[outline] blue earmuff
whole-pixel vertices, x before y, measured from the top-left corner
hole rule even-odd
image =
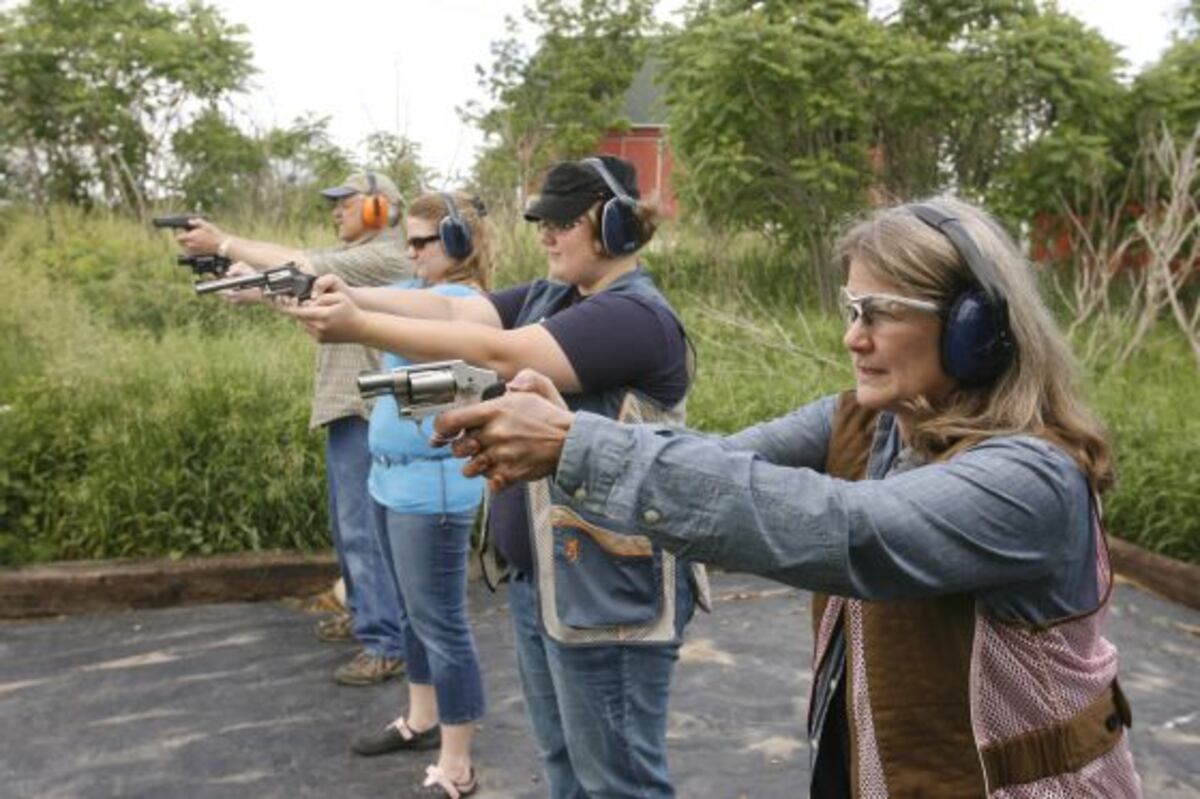
[[[1007,303],[995,277],[995,271],[959,220],[929,205],[915,205],[909,209],[921,221],[938,231],[949,240],[972,274],[975,284],[962,291],[951,303],[944,317],[940,349],[943,372],[968,387],[984,385],[993,381],[1006,371],[1016,354],[1016,346],[1009,322]]]
[[[642,244],[642,228],[637,215],[637,201],[632,198],[608,170],[600,158],[590,157],[581,161],[596,171],[606,184],[614,196],[603,204],[600,219],[600,240],[605,253],[615,257],[629,254],[637,250]]]
[[[441,194],[447,208],[447,215],[440,220],[438,230],[443,249],[447,256],[456,260],[463,260],[469,257],[473,250],[472,236],[470,226],[459,214],[452,195],[446,191]]]

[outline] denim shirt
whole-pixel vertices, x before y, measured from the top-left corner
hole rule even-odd
[[[828,397],[724,439],[670,427],[623,425],[593,414],[579,412],[564,446],[555,481],[578,510],[627,522],[645,536],[681,556],[734,570],[760,574],[793,586],[867,600],[906,599],[967,592],[997,617],[1036,623],[1068,616],[1094,606],[1098,595],[1090,490],[1083,474],[1068,454],[1045,440],[1030,436],[994,437],[942,462],[899,467],[900,437],[891,414],[881,414],[867,480],[851,482],[822,475],[837,397]]]

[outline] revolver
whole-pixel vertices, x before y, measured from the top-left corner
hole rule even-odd
[[[359,392],[366,399],[390,394],[395,398],[401,418],[418,420],[451,408],[465,406],[495,398],[505,393],[505,384],[494,371],[474,366],[461,360],[450,360],[409,365],[386,371],[362,374],[356,379]]]
[[[167,228],[175,230],[183,230],[188,231],[194,229],[195,225],[192,224],[190,220],[195,219],[207,219],[207,217],[199,213],[187,213],[180,214],[160,216],[152,218],[152,225],[156,228]]]
[[[303,301],[311,298],[311,291],[317,276],[300,271],[292,262],[284,265],[248,275],[234,276],[195,283],[196,294],[200,295],[229,290],[262,289],[265,296],[274,296],[287,295]]]
[[[218,255],[196,255],[179,255],[176,260],[178,265],[190,267],[195,275],[211,274],[217,277],[223,277],[232,263],[231,259]]]

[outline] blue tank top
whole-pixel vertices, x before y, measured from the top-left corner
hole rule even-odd
[[[415,514],[472,513],[482,501],[483,478],[466,478],[460,472],[466,460],[452,457],[448,447],[433,448],[428,443],[433,432],[434,416],[418,422],[400,417],[395,399],[389,395],[377,399],[370,418],[369,445],[372,461],[368,482],[370,494],[380,504],[398,513]],[[473,288],[457,284],[439,284],[429,290],[444,296],[471,296],[479,294]],[[409,360],[391,353],[383,353],[383,368],[390,369],[410,364]],[[393,285],[398,288],[420,287],[420,283],[407,281]]]

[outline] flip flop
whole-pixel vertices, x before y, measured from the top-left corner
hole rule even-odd
[[[435,764],[427,767],[426,776],[423,787],[427,793],[452,799],[459,799],[475,793],[479,786],[476,771],[472,765],[465,782],[454,782]]]

